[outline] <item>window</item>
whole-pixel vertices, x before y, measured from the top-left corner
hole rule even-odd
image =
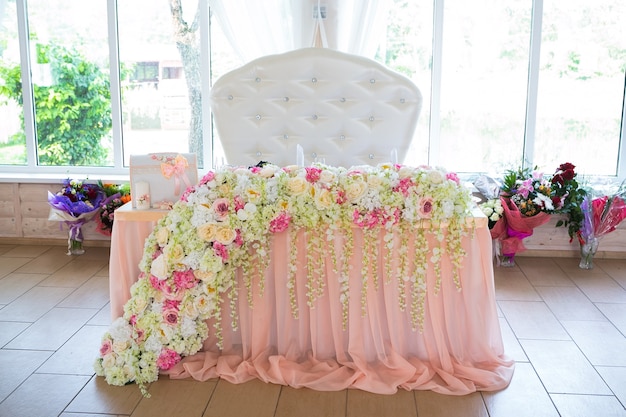
[[[624,178],[626,174],[626,147],[623,142],[626,63],[626,4],[622,0],[570,1],[566,5],[554,0],[479,0],[470,3],[459,0],[391,0],[386,39],[381,42],[376,59],[413,79],[424,95],[424,104],[406,163],[440,165],[462,173],[498,172],[521,164],[537,166],[548,172],[562,162],[573,162],[582,174]],[[196,152],[203,168],[220,162],[220,143],[212,140],[210,113],[202,97],[208,93],[212,80],[241,65],[208,7],[208,1],[181,0],[181,7],[172,11],[168,4],[148,0],[71,2],[60,0],[8,0],[0,2],[2,25],[0,29],[0,118],[0,170],[4,172],[82,172],[126,174],[129,154],[162,151]],[[76,97],[92,111],[86,115],[61,103],[62,96]],[[61,74],[59,68],[69,66],[74,68],[72,75]],[[75,144],[87,146],[95,152],[87,152]],[[68,88],[82,83],[84,90]],[[23,92],[18,86],[25,76]],[[88,120],[88,127],[77,122]]]
[[[553,0],[544,1],[537,113],[536,135],[534,145],[534,162],[540,166],[556,166],[563,161],[577,161],[581,174],[617,176],[620,128],[622,123],[622,108],[624,101],[624,85],[626,69],[626,7],[622,0],[597,0],[592,3],[580,0],[573,0],[566,3]]]
[[[18,87],[20,78],[20,55],[18,37],[16,3],[3,1],[0,5],[0,117],[0,165],[13,166],[22,166],[26,164],[27,160],[26,143],[22,120],[23,116],[22,109],[20,105],[23,101],[21,91]]]

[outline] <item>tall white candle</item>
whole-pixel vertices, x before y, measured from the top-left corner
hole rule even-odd
[[[136,209],[150,209],[151,205],[150,198],[150,184],[145,181],[137,181],[135,184],[134,190],[131,198],[136,201]]]

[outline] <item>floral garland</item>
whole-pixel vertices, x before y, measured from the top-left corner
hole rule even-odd
[[[344,249],[339,255],[331,254],[332,268],[340,279],[344,329],[347,323],[349,297],[348,266],[354,253],[353,227],[361,228],[370,243],[363,252],[362,287],[379,285],[375,267],[376,257],[396,251],[400,254],[398,264],[388,262],[384,268],[387,275],[380,285],[392,283],[391,276],[398,276],[400,309],[410,306],[413,328],[422,330],[426,273],[429,263],[436,273],[435,291],[439,290],[441,282],[441,255],[446,252],[457,269],[466,255],[459,242],[467,232],[466,222],[472,202],[469,190],[462,186],[457,176],[441,169],[386,164],[345,169],[318,164],[308,167],[289,166],[282,168],[269,164],[247,168],[226,168],[209,172],[196,186],[188,188],[166,217],[161,219],[146,241],[138,280],[133,286],[122,317],[114,321],[103,337],[99,356],[95,364],[96,373],[113,386],[136,382],[146,396],[146,384],[158,379],[159,370],[168,370],[184,357],[197,353],[212,330],[221,345],[221,307],[227,297],[230,306],[232,327],[237,327],[237,293],[236,272],[242,269],[244,277],[260,276],[260,291],[264,288],[263,275],[268,262],[272,234],[288,231],[293,240],[298,233],[306,233],[307,304],[311,309],[325,290],[324,281],[317,279],[325,267],[324,244],[341,237]],[[298,316],[295,288],[297,247],[291,244],[289,288],[292,315]],[[252,306],[252,278],[244,278],[248,302]],[[380,233],[384,233],[384,245],[380,252],[374,243]],[[427,234],[434,236],[438,246],[428,248]],[[453,271],[453,280],[460,291],[459,271]],[[209,330],[206,319],[214,319],[214,329]],[[408,250],[417,255],[409,264]],[[416,225],[419,230],[416,237],[409,230]],[[365,309],[366,299],[364,295],[360,301]],[[443,227],[447,228],[448,236],[444,238]]]

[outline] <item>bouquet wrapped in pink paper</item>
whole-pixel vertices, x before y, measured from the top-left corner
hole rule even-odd
[[[617,192],[610,196],[605,196],[597,197],[592,199],[589,195],[585,196],[581,205],[581,209],[583,214],[583,220],[578,233],[578,237],[581,248],[581,260],[579,266],[582,269],[593,269],[593,258],[599,245],[600,238],[615,230],[626,217],[626,185],[623,181]]]
[[[83,237],[81,227],[87,222],[91,220],[100,208],[100,204],[106,196],[100,187],[96,184],[86,184],[79,180],[72,180],[68,179],[64,181],[63,186],[60,191],[55,194],[48,192],[48,202],[51,207],[49,220],[63,222],[69,227],[68,250],[68,255],[85,253],[82,247]]]
[[[531,170],[527,168],[516,170],[508,170],[504,178],[501,199],[501,204],[503,208],[503,216],[501,220],[502,225],[496,225],[492,230],[492,238],[499,242],[499,266],[514,266],[514,256],[518,253],[527,250],[522,241],[533,234],[533,229],[549,221],[550,217],[549,213],[554,209],[550,193],[551,193],[550,183],[538,169]]]

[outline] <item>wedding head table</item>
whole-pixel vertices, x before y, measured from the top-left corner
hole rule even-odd
[[[172,378],[210,379],[218,377],[237,384],[255,378],[272,383],[323,390],[359,389],[382,394],[394,394],[398,389],[427,390],[456,395],[506,388],[512,377],[515,363],[505,356],[495,303],[491,239],[485,216],[473,207],[470,194],[453,173],[427,167],[410,167],[389,164],[372,167],[336,168],[323,165],[281,167],[269,165],[246,168],[226,168],[208,173],[196,186],[187,190],[171,210],[137,210],[127,205],[116,211],[111,244],[110,283],[113,323],[103,338],[95,372],[116,386],[135,381],[146,395],[149,383],[166,373]]]

